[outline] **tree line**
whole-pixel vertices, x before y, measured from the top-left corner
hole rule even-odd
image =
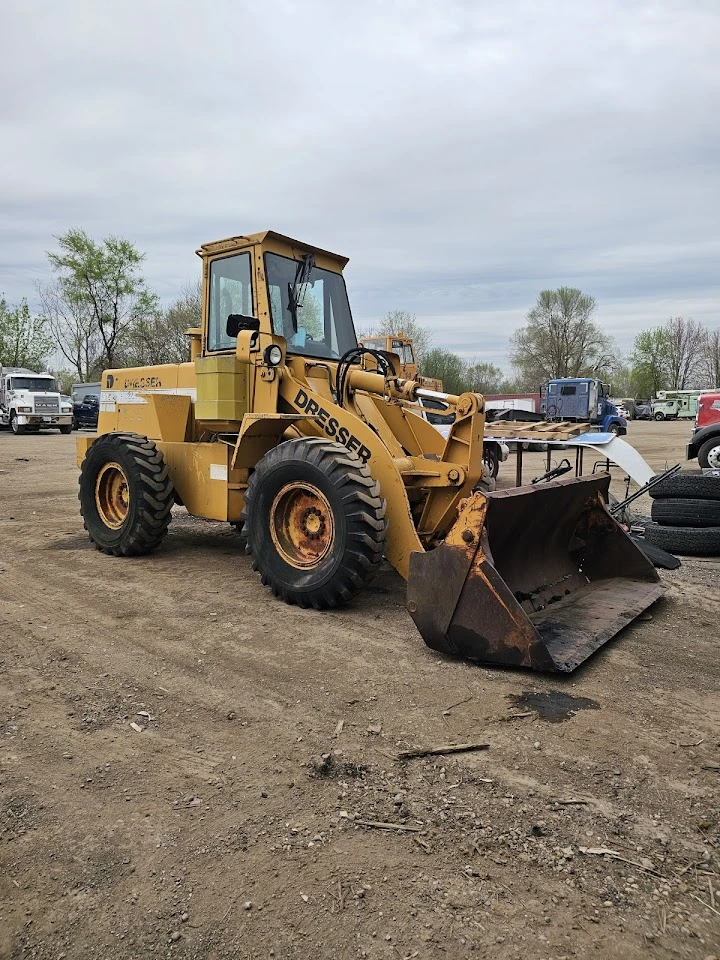
[[[415,341],[422,374],[442,380],[446,392],[474,391],[486,394],[536,393],[547,379],[566,377],[597,377],[610,384],[615,396],[650,400],[661,390],[706,389],[720,386],[720,328],[712,329],[695,320],[678,316],[638,333],[628,355],[624,357],[614,341],[593,318],[598,305],[593,297],[573,287],[540,291],[536,304],[528,311],[525,324],[510,336],[509,357],[512,367],[509,376],[496,364],[463,357],[445,348],[433,346],[431,333],[419,324],[415,315],[394,310],[382,318],[371,333],[390,334],[401,330]]]
[[[52,278],[36,285],[40,311],[32,313],[26,299],[13,305],[0,296],[0,365],[40,369],[52,358],[60,359],[61,368],[53,371],[67,393],[72,382],[97,381],[103,369],[182,362],[188,358],[187,329],[201,323],[201,284],[190,284],[168,307],[162,307],[157,294],[150,290],[142,273],[144,257],[131,242],[113,235],[97,242],[81,229],[72,229],[57,238],[57,249],[46,254]],[[389,311],[363,336],[402,333],[413,340],[422,374],[441,380],[448,393],[471,391],[487,394],[535,392],[549,378],[594,376],[611,383],[615,395],[648,399],[662,390],[720,387],[720,329],[710,329],[691,318],[675,317],[639,333],[629,354],[623,358],[615,343],[595,319],[597,304],[593,297],[571,286],[541,291],[523,326],[509,337],[510,374],[494,363],[476,358],[468,359],[433,342],[433,333],[417,321],[417,315],[400,310]]]
[[[149,289],[142,272],[144,257],[130,241],[112,236],[96,242],[84,230],[73,229],[56,238],[58,250],[46,253],[52,276],[48,281],[38,283],[36,291],[41,310],[32,314],[25,298],[18,304],[9,304],[5,298],[0,298],[0,365],[26,367],[37,371],[53,358],[60,361],[61,367],[53,371],[64,392],[70,392],[72,382],[91,382],[97,380],[104,369],[181,362],[188,360],[189,348],[185,330],[199,325],[201,313],[200,283],[189,285],[169,306],[162,308],[158,295]]]

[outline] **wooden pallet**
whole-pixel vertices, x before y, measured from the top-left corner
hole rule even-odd
[[[485,423],[485,438],[496,438],[517,439],[540,442],[544,440],[568,440],[588,431],[587,425],[564,421],[558,422],[497,421],[492,423]]]

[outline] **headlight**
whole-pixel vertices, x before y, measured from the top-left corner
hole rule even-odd
[[[31,413],[32,411],[32,407],[24,406],[19,406],[18,408],[18,412],[21,413]]]
[[[62,412],[65,413],[70,413],[72,412],[72,408],[70,407],[62,407]]]
[[[267,347],[264,352],[264,361],[269,366],[276,366],[282,362],[282,349],[277,345],[274,344]]]

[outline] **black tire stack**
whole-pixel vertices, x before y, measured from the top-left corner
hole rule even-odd
[[[701,556],[720,556],[720,478],[693,472],[680,472],[655,485],[649,492],[653,500],[651,515],[652,521],[645,528],[645,540],[674,554]]]

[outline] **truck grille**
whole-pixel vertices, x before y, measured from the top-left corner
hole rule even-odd
[[[34,414],[46,416],[59,414],[59,404],[56,398],[35,398],[34,405]]]

